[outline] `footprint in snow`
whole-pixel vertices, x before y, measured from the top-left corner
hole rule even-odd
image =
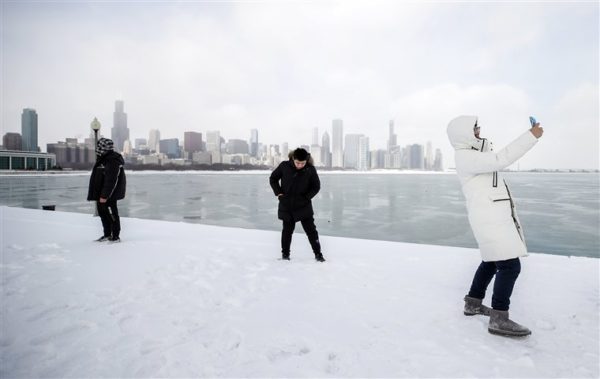
[[[540,320],[535,323],[537,329],[548,331],[551,331],[556,329],[556,327],[552,322],[544,320]]]
[[[294,357],[299,357],[310,353],[310,349],[307,347],[290,347],[292,348],[279,349],[275,349],[267,354],[269,361],[274,362]]]

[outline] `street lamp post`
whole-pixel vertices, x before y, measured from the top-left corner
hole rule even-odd
[[[100,130],[101,126],[100,122],[98,121],[96,117],[95,117],[91,124],[91,127],[94,132],[94,149],[98,148],[97,147],[98,137],[98,131]]]
[[[91,124],[91,128],[94,132],[94,154],[96,158],[96,162],[98,160],[98,156],[96,153],[97,146],[98,140],[98,131],[100,130],[101,126],[100,122],[98,121],[96,117],[95,117]],[[97,202],[94,208],[94,217],[98,216],[98,213]]]

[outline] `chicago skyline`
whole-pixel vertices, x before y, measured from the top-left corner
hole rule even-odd
[[[219,130],[206,131],[206,142],[203,141],[203,133],[196,131],[185,131],[182,145],[179,138],[160,139],[160,130],[152,129],[148,131],[148,138],[135,138],[135,143],[130,139],[127,124],[127,115],[124,111],[125,100],[116,100],[113,125],[110,129],[112,141],[128,137],[115,145],[115,149],[123,153],[129,163],[150,164],[166,164],[180,162],[208,164],[220,163],[276,166],[281,161],[287,159],[288,143],[274,144],[259,143],[259,129],[251,129],[248,140],[233,138],[227,140],[222,137]],[[343,119],[334,119],[331,126],[337,137],[345,139],[345,144],[336,146],[342,153],[342,166],[333,165],[328,130],[321,135],[318,128],[312,128],[311,145],[299,145],[310,152],[317,167],[334,167],[364,171],[372,169],[383,168],[430,170],[443,170],[441,151],[436,151],[435,165],[432,159],[431,141],[427,143],[428,153],[427,157],[413,151],[423,151],[423,146],[416,144],[401,147],[396,145],[397,140],[394,133],[394,120],[389,121],[390,139],[387,144],[388,150],[371,150],[368,136],[361,134],[343,134]],[[93,132],[81,143],[77,138],[65,137],[65,140],[47,144],[47,151],[56,155],[58,165],[68,167],[69,163],[88,164],[94,162]],[[22,120],[37,119],[37,111],[27,107],[22,113],[29,115]],[[2,140],[15,144],[19,135],[15,133],[6,133]],[[103,131],[110,126],[100,127],[99,137],[104,137]],[[29,139],[37,139],[37,128],[35,133],[30,132]],[[252,154],[252,145],[256,146],[256,154]],[[33,129],[25,128],[28,132]]]

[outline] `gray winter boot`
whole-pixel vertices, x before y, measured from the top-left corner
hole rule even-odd
[[[465,296],[464,300],[465,302],[464,311],[464,315],[471,316],[479,314],[487,316],[491,315],[490,314],[490,308],[482,304],[482,299],[472,298],[474,297]]]
[[[488,328],[489,333],[504,336],[517,337],[521,337],[526,336],[531,334],[531,331],[527,328],[509,319],[509,312],[491,309],[490,314],[490,318]]]

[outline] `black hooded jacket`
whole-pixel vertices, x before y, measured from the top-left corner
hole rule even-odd
[[[308,161],[304,168],[297,170],[292,159],[290,160],[283,162],[273,171],[270,177],[270,183],[275,195],[284,194],[279,197],[278,218],[284,221],[298,221],[314,216],[311,200],[320,190],[320,181],[315,167]]]
[[[90,179],[87,201],[98,201],[100,197],[112,200],[120,200],[125,197],[126,185],[126,179],[123,166],[124,162],[123,157],[118,153],[112,150],[105,153],[99,158],[94,166]]]

